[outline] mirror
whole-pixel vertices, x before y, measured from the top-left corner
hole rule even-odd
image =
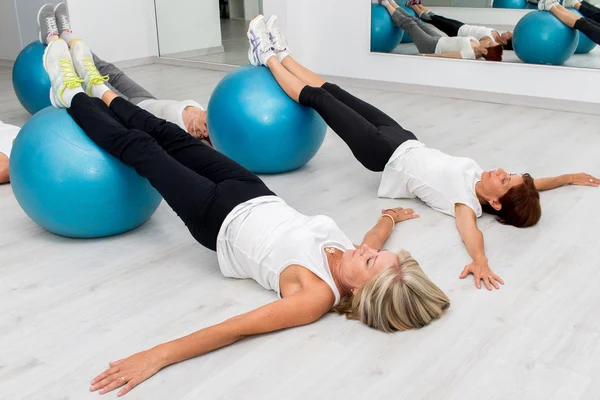
[[[255,16],[262,12],[262,0],[155,0],[159,48],[160,57],[238,66],[248,64],[248,42],[246,34],[249,22]]]
[[[413,0],[406,3],[392,0],[378,0],[371,3],[371,51],[390,54],[476,60],[480,62],[491,61],[509,63],[521,63],[588,68],[600,68],[600,8],[592,2],[600,4],[600,0],[583,1],[571,0],[533,0]],[[538,1],[542,3],[540,7],[544,10],[538,10]]]

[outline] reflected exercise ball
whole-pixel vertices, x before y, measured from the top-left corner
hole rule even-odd
[[[528,8],[527,0],[493,0],[493,8],[512,9],[524,9]]]
[[[388,53],[395,49],[403,38],[404,31],[394,25],[390,15],[385,7],[377,4],[372,4],[371,11],[371,52],[379,52]]]
[[[586,54],[592,51],[597,45],[596,43],[592,41],[589,37],[580,31],[576,31],[579,38],[578,45],[576,49],[575,54]],[[578,10],[574,9],[570,9],[568,10],[578,15],[584,17]]]
[[[239,68],[225,76],[214,89],[208,105],[207,123],[212,143],[216,149],[254,173],[282,173],[300,168],[310,161],[318,151],[324,141],[327,126],[318,113],[311,108],[300,105],[290,98],[280,87],[268,68],[247,66]]]
[[[65,110],[49,107],[35,114],[23,127],[15,140],[10,159],[10,174],[12,189],[19,204],[31,219],[46,230],[62,236],[77,238],[95,238],[115,235],[134,229],[149,220],[163,199],[146,179],[139,176],[133,168],[128,167],[95,145]]]
[[[575,52],[578,45],[578,39],[577,32],[564,24],[549,12],[543,11],[533,11],[524,16],[517,24],[513,33],[513,44],[514,50],[517,55],[523,62],[533,64],[560,65],[564,64]]]
[[[37,41],[30,44],[23,49],[18,56],[13,66],[12,77],[13,87],[18,99],[25,109],[32,115],[41,110],[51,105],[49,93],[51,84],[49,77],[44,68],[43,63],[43,57],[46,46]]]

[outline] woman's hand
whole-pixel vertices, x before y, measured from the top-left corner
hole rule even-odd
[[[585,173],[578,173],[574,174],[569,174],[565,175],[567,182],[567,184],[572,185],[580,185],[587,186],[596,187],[600,186],[600,179],[597,178],[589,174]]]
[[[458,278],[462,279],[466,278],[470,274],[474,275],[475,284],[478,289],[481,289],[481,280],[487,289],[491,291],[493,286],[496,290],[500,288],[498,284],[504,285],[504,281],[492,271],[488,264],[487,258],[480,260],[475,260],[470,264],[466,266]]]
[[[110,368],[98,376],[92,381],[90,391],[98,391],[102,395],[118,388],[124,386],[117,396],[119,397],[124,395],[132,389],[158,372],[163,366],[158,350],[153,349],[141,352],[124,359],[109,363]]]
[[[400,208],[394,208],[392,209],[383,209],[381,215],[386,214],[392,217],[396,223],[399,223],[411,219],[419,218],[421,216],[414,213],[414,210],[409,208],[408,209]]]
[[[192,136],[200,140],[204,139],[208,139],[209,135],[207,125],[207,112],[196,107],[190,106],[184,110],[182,117],[187,130]]]

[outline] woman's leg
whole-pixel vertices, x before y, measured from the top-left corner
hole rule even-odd
[[[0,184],[8,183],[10,181],[9,174],[9,160],[8,156],[3,153],[0,152]]]
[[[439,34],[428,27],[427,24],[411,16],[401,8],[397,8],[397,9],[390,5],[386,6],[386,7],[391,15],[394,25],[405,31],[409,34],[420,53],[427,54],[431,54],[435,53],[436,46],[440,38]]]
[[[465,24],[461,22],[440,16],[434,14],[431,17],[431,21],[427,21],[441,31],[448,35],[450,37],[454,37],[458,36],[459,30]]]
[[[600,23],[588,18],[580,18],[574,23],[574,28],[580,31],[590,38],[594,42],[600,45]]]
[[[585,17],[593,20],[596,22],[600,22],[600,9],[597,7],[585,1],[580,2],[575,2],[574,7]]]
[[[250,199],[260,196],[273,194],[263,183],[236,181],[217,183],[183,165],[165,151],[152,136],[140,130],[126,128],[119,122],[111,118],[106,105],[97,99],[92,99],[81,93],[74,97],[69,113],[96,144],[127,165],[131,166],[143,177],[147,178],[184,222],[196,240],[209,249],[215,250],[217,236],[223,221],[234,207]],[[220,164],[220,168],[237,169],[238,165],[232,162],[228,165],[223,164],[220,159],[224,156],[204,144],[195,148],[196,156],[208,166],[214,163]]]

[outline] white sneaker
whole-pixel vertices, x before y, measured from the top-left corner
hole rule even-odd
[[[250,22],[247,34],[248,40],[249,38],[250,47],[248,55],[250,63],[255,66],[264,65],[266,66],[266,62],[270,57],[275,56],[275,52],[273,50],[273,43],[272,43],[264,20],[264,16],[259,15]]]
[[[42,44],[48,45],[54,39],[58,38],[59,33],[52,4],[46,4],[40,8],[37,15],[39,30],[39,39]]]
[[[538,9],[542,11],[548,11],[553,7],[558,4],[557,0],[539,0],[538,5]]]
[[[563,0],[563,6],[566,8],[575,8],[575,5],[580,1],[576,0]]]
[[[61,39],[56,39],[49,43],[44,53],[43,60],[43,65],[51,80],[50,99],[53,106],[57,108],[66,108],[70,107],[72,98],[78,93],[83,92],[81,85],[82,81],[75,71],[67,43]]]
[[[95,65],[91,51],[83,41],[79,40],[71,46],[71,55],[74,67],[77,73],[83,80],[83,87],[88,96],[92,96],[92,90],[94,86],[104,86],[109,79],[109,76],[102,76]]]
[[[282,62],[285,57],[291,55],[287,45],[287,41],[280,28],[278,18],[275,14],[267,20],[266,25],[269,35],[271,41],[275,52],[279,61]]]

